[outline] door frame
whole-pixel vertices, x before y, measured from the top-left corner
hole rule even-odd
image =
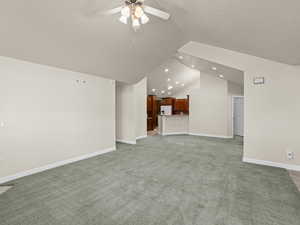
[[[232,136],[234,139],[235,134],[234,136],[234,102],[235,98],[243,98],[243,100],[245,100],[244,96],[240,95],[233,95],[232,98],[232,118],[231,116],[232,120]],[[245,127],[244,125],[243,128],[243,133],[245,136]],[[243,110],[244,114],[244,120],[245,118],[245,110]],[[245,101],[244,103],[244,109],[245,107]],[[244,124],[245,125],[245,123],[243,120]]]

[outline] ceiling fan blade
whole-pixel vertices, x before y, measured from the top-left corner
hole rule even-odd
[[[167,13],[152,7],[148,6],[144,6],[144,10],[145,12],[158,17],[162,19],[167,20],[170,18],[170,14]]]
[[[106,15],[111,15],[115,14],[120,13],[123,7],[121,6],[110,10],[109,10],[101,12],[101,14]]]

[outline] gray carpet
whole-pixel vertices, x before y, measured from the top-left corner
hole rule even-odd
[[[0,186],[0,195],[6,192],[7,191],[12,187],[10,186]]]
[[[225,140],[187,136],[177,136],[163,137],[155,136],[139,141],[136,146],[118,145],[118,151],[34,175],[12,182],[14,187],[0,196],[0,225],[129,225],[256,225],[300,225],[300,194],[288,174],[286,170],[242,163],[242,144],[240,140]]]

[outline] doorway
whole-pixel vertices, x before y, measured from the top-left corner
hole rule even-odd
[[[244,136],[244,97],[242,96],[233,96],[233,135],[236,136]]]

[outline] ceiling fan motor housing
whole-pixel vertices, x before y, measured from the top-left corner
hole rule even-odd
[[[141,4],[143,3],[138,1],[140,0],[126,0],[126,4]]]

